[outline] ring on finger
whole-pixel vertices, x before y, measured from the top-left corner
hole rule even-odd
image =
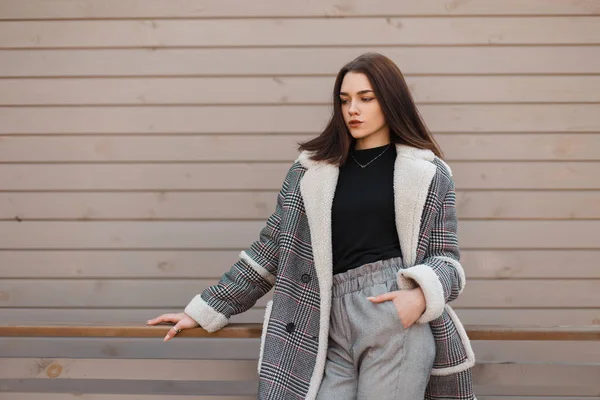
[[[177,329],[173,328],[175,332],[176,335],[180,333],[182,330],[181,329]]]

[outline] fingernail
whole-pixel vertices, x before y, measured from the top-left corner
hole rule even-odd
[[[368,300],[375,300],[375,297],[367,297]]]

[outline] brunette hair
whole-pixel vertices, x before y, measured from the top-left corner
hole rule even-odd
[[[339,72],[335,81],[333,93],[333,112],[331,118],[323,132],[316,138],[300,144],[299,150],[312,152],[311,159],[317,161],[324,161],[340,165],[345,163],[355,139],[350,135],[341,110],[341,101],[339,96],[343,79],[348,72],[361,73],[366,75],[378,100],[390,131],[391,142],[407,145],[421,149],[428,149],[434,152],[438,157],[442,158],[442,153],[439,146],[428,129],[415,105],[409,89],[399,68],[392,60],[382,54],[369,52],[361,55],[344,66]]]

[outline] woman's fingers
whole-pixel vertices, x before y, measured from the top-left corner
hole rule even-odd
[[[368,297],[366,298],[374,303],[381,303],[381,302],[394,300],[397,297],[398,291],[395,291],[386,293],[373,297]]]
[[[178,323],[181,318],[177,315],[179,314],[163,314],[163,315],[147,321],[146,323],[149,325],[154,325],[160,323],[167,322]]]
[[[164,339],[163,338],[163,342],[170,340],[180,333],[182,329],[176,323],[176,325],[169,329]]]

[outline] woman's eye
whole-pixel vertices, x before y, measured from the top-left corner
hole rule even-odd
[[[364,102],[368,102],[374,99],[372,98],[364,98],[362,99]]]
[[[347,104],[348,102],[348,100],[341,99],[341,104]]]

